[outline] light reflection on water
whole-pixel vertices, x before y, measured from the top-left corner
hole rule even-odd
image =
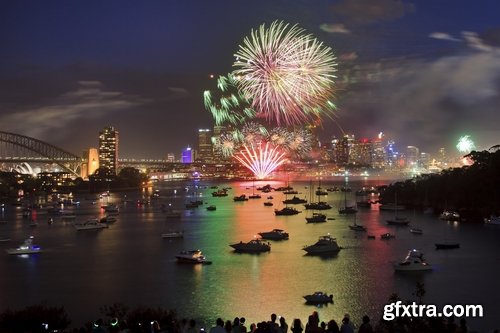
[[[335,207],[325,213],[336,220],[318,224],[306,224],[303,206],[298,206],[302,213],[295,216],[274,216],[274,209],[283,207],[284,194],[275,192],[244,202],[232,202],[233,195],[252,194],[253,183],[232,183],[228,197],[214,198],[209,194],[215,189],[206,188],[190,189],[186,198],[183,184],[179,185],[176,195],[172,189],[160,188],[162,197],[148,206],[129,202],[122,204],[117,194],[108,200],[121,204],[119,220],[108,229],[96,232],[76,232],[69,223],[58,220],[52,225],[41,223],[36,229],[30,228],[17,210],[11,209],[4,214],[9,224],[0,226],[0,235],[9,234],[10,244],[0,244],[4,249],[20,242],[29,234],[34,234],[37,243],[43,246],[45,253],[26,259],[0,255],[1,287],[0,308],[25,306],[47,300],[49,304],[64,305],[77,325],[98,315],[99,306],[120,302],[132,305],[160,306],[177,309],[181,316],[194,317],[209,327],[218,316],[228,319],[245,315],[248,323],[266,319],[273,312],[285,317],[289,323],[297,316],[303,320],[314,310],[319,312],[321,320],[340,319],[347,311],[358,324],[365,313],[376,319],[390,295],[397,291],[403,299],[412,298],[416,282],[424,281],[427,292],[424,302],[443,304],[484,304],[486,313],[500,313],[500,305],[496,300],[485,297],[498,280],[499,244],[500,229],[486,229],[482,226],[453,224],[438,221],[437,217],[407,211],[401,214],[412,218],[412,223],[425,230],[422,236],[410,234],[407,228],[388,227],[385,222],[393,213],[378,211],[376,205],[370,209],[360,208],[355,222],[366,226],[377,239],[368,240],[365,233],[354,233],[347,226],[355,221],[352,216],[340,216],[336,211],[345,198],[343,192],[330,193],[325,199]],[[272,242],[272,252],[258,255],[233,253],[228,244],[252,239],[259,231],[268,231],[274,228],[283,229],[290,233],[290,241]],[[433,273],[411,275],[394,274],[391,263],[402,259],[410,248],[419,248],[436,268]],[[306,256],[301,247],[315,242],[319,237],[331,233],[343,248],[337,255],[329,257]],[[213,265],[197,266],[177,264],[174,257],[179,251],[200,248]],[[159,204],[172,204],[173,209],[182,209],[185,202],[201,198],[206,204],[194,210],[185,210],[182,219],[165,219]],[[302,296],[317,291],[334,294],[334,304],[318,308],[305,304]],[[77,214],[88,214],[84,218],[104,215],[99,203],[82,202]],[[439,241],[459,241],[463,247],[455,251],[436,251],[433,244]],[[185,239],[163,240],[159,235],[167,230],[185,230]],[[469,321],[474,328],[493,327],[494,317]],[[297,196],[309,199],[309,182],[290,184],[302,193]],[[396,240],[380,241],[379,235],[386,232],[396,233]],[[263,203],[268,195],[273,195],[274,207],[264,207]],[[215,212],[206,211],[205,207],[211,204],[218,206]],[[355,188],[362,185],[351,180],[349,185]],[[356,201],[354,191],[348,194],[350,200]],[[126,197],[138,199],[132,192]],[[321,187],[326,188],[331,184],[323,182]]]

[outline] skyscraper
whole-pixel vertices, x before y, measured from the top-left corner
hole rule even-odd
[[[211,138],[211,133],[210,129],[199,129],[198,142],[198,148],[196,162],[209,163],[213,162],[213,148]]]
[[[118,165],[118,147],[119,143],[118,136],[118,132],[112,126],[108,126],[103,129],[99,134],[99,167],[103,168],[107,168],[112,174],[116,174]]]
[[[188,146],[188,147],[182,150],[181,157],[181,162],[184,163],[192,163],[193,161],[193,153],[192,148]]]

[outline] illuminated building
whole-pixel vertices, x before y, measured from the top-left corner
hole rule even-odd
[[[109,169],[110,173],[116,175],[117,171],[118,163],[118,147],[119,143],[118,132],[111,126],[104,128],[99,134],[99,167]]]
[[[175,162],[175,155],[172,153],[168,153],[167,156],[166,161],[167,159],[167,161],[172,163]]]
[[[83,158],[86,162],[82,167],[82,178],[86,179],[87,178],[95,172],[99,167],[99,153],[97,148],[89,148],[83,152]]]
[[[213,162],[213,147],[211,139],[211,131],[208,129],[198,129],[198,149],[196,158],[196,162],[209,163]]]
[[[390,140],[388,142],[386,146],[387,162],[387,166],[390,168],[396,168],[400,165],[398,163],[399,153],[396,148],[395,145],[394,141]]]
[[[417,147],[413,146],[407,146],[406,153],[406,166],[410,168],[417,167],[418,167],[419,161],[419,157],[420,155],[419,150]]]
[[[182,150],[181,158],[181,162],[184,163],[192,163],[193,161],[193,152],[192,148],[189,146]]]
[[[373,148],[372,157],[372,167],[375,168],[385,168],[387,160],[387,154],[382,141],[383,137],[383,133],[381,132],[372,142],[372,150]]]
[[[353,140],[350,144],[349,155],[349,164],[360,166],[371,166],[372,162],[372,146],[371,142],[367,139],[362,139],[358,141]]]
[[[227,133],[229,129],[225,126],[214,126],[213,129],[213,135],[212,140],[218,138],[223,134]],[[216,149],[218,150],[213,150],[213,157],[215,162],[226,161],[230,158],[226,157],[222,154],[222,150]]]
[[[334,154],[337,165],[342,166],[346,166],[349,162],[349,156],[350,146],[352,142],[354,139],[354,135],[348,136],[350,135],[345,135],[345,136],[339,139],[336,145],[334,152]]]

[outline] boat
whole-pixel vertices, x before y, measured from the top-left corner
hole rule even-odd
[[[36,245],[33,244],[33,240],[34,238],[35,237],[31,236],[22,243],[19,247],[15,248],[8,249],[6,250],[8,254],[13,255],[35,254],[41,252],[41,250],[40,246]]]
[[[415,234],[421,235],[423,234],[423,230],[418,228],[413,228],[413,227],[409,229],[410,233]]]
[[[411,222],[410,221],[409,219],[405,217],[400,217],[396,216],[392,219],[390,219],[385,222],[389,225],[400,226],[409,226],[407,225]]]
[[[500,216],[496,216],[492,215],[488,218],[485,218],[484,221],[486,225],[500,225]]]
[[[228,196],[227,190],[225,189],[219,189],[219,190],[212,192],[212,196],[215,197],[223,197]]]
[[[460,244],[458,243],[435,243],[436,250],[437,249],[453,249],[460,248]]]
[[[333,295],[327,295],[326,293],[318,291],[310,295],[307,295],[303,296],[307,303],[316,304],[320,304],[333,303]]]
[[[239,243],[231,244],[230,245],[236,252],[251,253],[255,253],[268,252],[272,249],[270,243],[266,242],[265,242],[261,239],[254,239],[250,241],[246,243],[245,243],[241,241]]]
[[[216,206],[215,205],[211,205],[206,208],[208,211],[215,211],[216,210]]]
[[[268,196],[267,199],[272,200],[273,198],[273,196]]]
[[[367,228],[361,225],[356,224],[356,222],[355,220],[353,225],[349,225],[349,228],[354,231],[359,231],[366,232],[367,230]]]
[[[264,206],[273,206],[273,203],[268,201],[269,202],[264,202]]]
[[[118,206],[114,205],[115,204],[111,204],[109,205],[104,206],[101,208],[104,208],[105,212],[109,214],[111,213],[115,214],[119,212],[119,210]]]
[[[389,225],[400,226],[407,226],[410,222],[410,220],[406,217],[401,217],[397,216],[398,209],[395,209],[394,212],[394,218],[388,220],[385,222]],[[397,191],[395,194],[395,205],[397,208]]]
[[[299,194],[299,192],[295,190],[289,190],[282,192],[286,195],[295,194]]]
[[[381,235],[380,234],[380,238],[384,240],[387,240],[395,238],[396,236],[390,233],[385,233]]]
[[[96,230],[106,228],[108,228],[108,224],[104,223],[100,223],[98,219],[97,218],[93,218],[81,223],[74,223],[74,226],[77,231],[86,230]]]
[[[261,197],[261,195],[257,194],[252,194],[251,196],[250,194],[248,198],[251,199],[260,199]]]
[[[337,192],[341,190],[337,187],[335,186],[331,187],[330,187],[326,189],[326,191],[331,192]]]
[[[183,238],[183,231],[171,231],[173,232],[162,233],[161,236],[163,238]]]
[[[203,255],[201,250],[190,250],[188,251],[182,251],[177,255],[176,256],[177,262],[181,263],[200,264],[211,264],[212,262],[207,260],[204,255]]]
[[[458,213],[459,212],[446,210],[441,213],[439,218],[442,220],[449,221],[460,221],[460,214]]]
[[[335,238],[333,238],[329,235],[324,235],[326,236],[320,236],[318,240],[315,244],[303,247],[303,250],[307,252],[309,254],[322,254],[335,253],[339,252],[341,248],[338,245]]]
[[[285,204],[298,204],[307,203],[307,200],[299,198],[300,197],[295,196],[294,195],[292,199],[287,199],[282,202]]]
[[[257,233],[261,236],[262,239],[271,240],[285,240],[289,239],[289,234],[283,230],[279,229],[273,229],[272,231],[266,232],[261,232]]]
[[[292,207],[284,207],[283,209],[279,210],[275,209],[275,215],[279,216],[286,215],[295,215],[300,213],[301,212]]]
[[[182,212],[177,210],[169,209],[165,211],[166,217],[167,218],[180,218],[182,216]]]
[[[315,192],[316,195],[319,196],[323,196],[328,195],[328,192],[324,190],[320,187],[319,186]]]
[[[186,208],[189,209],[194,208],[198,208],[201,204],[197,201],[192,201],[186,204],[185,205]]]
[[[117,221],[117,218],[114,216],[104,216],[104,217],[100,219],[100,223],[109,223],[107,224],[113,223]]]
[[[245,194],[243,194],[239,196],[235,196],[233,199],[233,201],[238,202],[245,201],[249,200],[248,199]]]
[[[319,202],[311,202],[304,205],[305,207],[305,209],[320,210],[327,210],[332,208],[333,207],[325,202],[317,201]]]
[[[408,253],[404,260],[398,263],[394,264],[394,268],[396,272],[425,271],[429,271],[433,269],[431,265],[426,262],[423,256],[422,252],[415,249],[411,249]]]
[[[309,223],[319,223],[326,222],[326,216],[325,214],[317,213],[313,213],[311,217],[307,217],[305,218],[308,224]]]
[[[353,206],[348,206],[347,203],[347,192],[349,191],[343,191],[344,193],[344,206],[343,208],[339,208],[338,212],[340,213],[338,214],[353,214],[357,213],[357,209]]]

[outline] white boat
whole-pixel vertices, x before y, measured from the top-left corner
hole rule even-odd
[[[161,236],[163,238],[183,238],[183,231],[171,231],[173,232],[162,233]]]
[[[333,302],[333,295],[327,295],[326,293],[318,291],[313,294],[303,296],[307,303],[316,304],[334,303]]]
[[[309,254],[321,254],[334,253],[339,252],[341,248],[338,245],[335,238],[333,238],[329,235],[324,235],[326,236],[320,236],[318,241],[314,244],[312,245],[306,246],[302,249],[305,251]]]
[[[74,223],[74,225],[75,229],[79,231],[84,230],[96,230],[106,228],[108,228],[108,224],[104,223],[100,223],[98,219],[97,218],[93,218],[86,221],[82,223]]]
[[[289,238],[289,234],[283,230],[279,229],[273,229],[272,231],[266,232],[261,232],[257,233],[263,238],[261,239],[274,240],[286,240]]]
[[[190,250],[188,251],[182,251],[177,255],[176,256],[177,262],[181,263],[200,264],[211,264],[212,262],[207,260],[204,255],[203,255],[201,250]]]
[[[433,269],[431,265],[426,262],[423,256],[423,253],[417,250],[413,249],[408,252],[408,253],[405,259],[401,262],[394,264],[394,269],[398,272],[421,271],[429,271]]]
[[[488,218],[485,218],[484,220],[485,224],[490,225],[500,225],[500,216],[496,216],[492,215]]]
[[[410,233],[422,235],[423,234],[423,230],[418,228],[410,228]]]
[[[246,243],[245,243],[241,241],[238,243],[232,244],[230,245],[236,252],[253,253],[270,252],[271,248],[271,246],[269,242],[265,242],[261,239],[254,239],[250,241]]]
[[[11,255],[34,254],[39,253],[40,253],[42,249],[38,246],[33,244],[33,236],[31,236],[23,242],[20,246],[16,248],[12,248],[7,250],[7,253]]]

